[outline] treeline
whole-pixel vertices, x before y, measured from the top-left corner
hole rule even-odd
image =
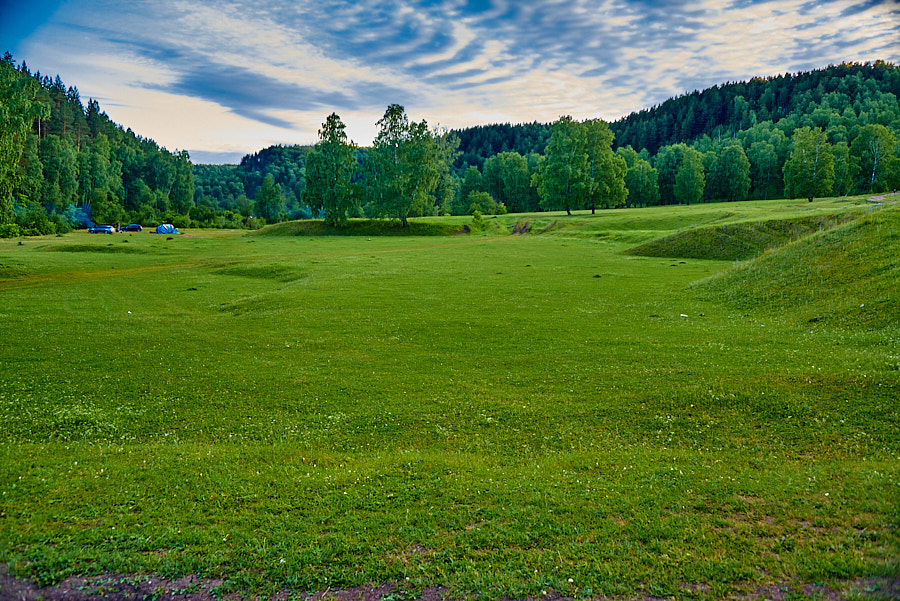
[[[816,153],[823,152],[813,196],[858,194],[896,189],[900,183],[897,140],[900,135],[900,69],[886,62],[867,64],[843,64],[809,72],[721,85],[675,98],[609,124],[617,154],[625,160],[627,199],[617,205],[614,195],[605,200],[604,206],[637,206],[754,198],[809,197],[808,186],[800,185],[799,163],[790,161],[800,139],[800,149],[807,148],[812,135],[817,140]],[[515,210],[560,207],[559,199],[541,199],[523,190],[511,198],[498,192],[494,160],[503,154],[503,164],[528,164],[531,181],[537,186],[545,150],[534,145],[534,140],[549,140],[554,124],[491,125],[455,131],[461,141],[457,167],[463,199],[471,189],[487,193]],[[493,154],[502,147],[509,152]]]
[[[15,65],[8,53],[0,64],[0,218],[0,225],[7,233],[60,231],[89,222],[171,222],[180,227],[255,227],[279,220],[318,217],[339,225],[349,217],[391,217],[403,222],[410,216],[578,209],[867,193],[895,189],[900,183],[900,104],[900,69],[888,63],[844,64],[810,72],[727,84],[677,97],[609,124],[595,118],[580,122],[564,116],[552,124],[489,125],[441,132],[408,118],[402,106],[392,104],[378,122],[379,132],[372,147],[360,148],[347,139],[339,116],[329,115],[316,146],[274,146],[244,157],[239,165],[192,165],[186,152],[173,153],[113,123],[92,99],[85,108],[75,88]]]
[[[231,227],[236,224],[255,225],[278,220],[308,218],[312,216],[312,211],[300,200],[306,184],[305,179],[306,160],[312,146],[279,145],[267,148],[253,154],[244,156],[239,165],[194,165],[194,217],[201,225],[209,227]],[[271,181],[266,186],[273,189],[277,186],[280,200],[273,206],[256,207],[256,199],[268,177]]]
[[[727,84],[676,98],[609,124],[615,155],[624,160],[624,198],[617,192],[601,197],[569,191],[561,196],[542,186],[552,132],[566,118],[555,123],[493,124],[449,131],[459,142],[450,170],[430,203],[418,203],[411,214],[450,214],[519,212],[596,207],[629,206],[808,196],[791,158],[797,130],[808,127],[824,133],[829,156],[818,174],[818,194],[842,195],[887,190],[897,186],[896,141],[900,126],[897,92],[900,70],[888,63],[846,64],[806,73]],[[324,209],[303,202],[311,147],[277,146],[243,158],[239,166],[195,166],[197,205],[254,214],[268,221],[301,217],[326,217]],[[363,188],[355,187],[351,214],[362,216],[378,214]],[[364,180],[367,149],[354,148],[355,169],[351,178],[356,185]],[[276,201],[255,209],[255,202],[267,174],[272,180],[265,193]],[[575,188],[587,185],[572,161],[568,168]],[[666,125],[684,118],[691,125],[679,129]],[[665,135],[646,138],[651,129]],[[618,164],[610,177],[622,171]],[[821,181],[830,182],[826,191]]]
[[[644,149],[654,156],[663,146],[691,142],[705,136],[715,139],[733,138],[740,132],[764,122],[775,124],[790,137],[792,131],[798,127],[809,126],[834,130],[827,132],[832,141],[847,140],[848,129],[854,121],[862,124],[877,123],[889,126],[900,90],[900,69],[889,63],[879,61],[874,63],[846,63],[812,71],[724,84],[669,99],[657,106],[631,114],[610,124],[618,145]]]
[[[192,166],[187,152],[172,152],[116,124],[101,110],[96,99],[83,104],[77,88],[65,86],[58,75],[54,78],[30,71],[24,62],[17,67],[7,52],[0,61],[0,226],[0,235],[61,233],[96,222],[111,223],[139,222],[150,225],[162,222],[175,222],[186,225],[194,205],[194,188]]]

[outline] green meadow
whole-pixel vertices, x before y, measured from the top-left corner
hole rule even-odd
[[[813,584],[850,596],[889,598],[900,566],[900,208],[845,197],[812,203],[782,200],[487,218],[468,234],[456,234],[471,218],[419,218],[403,236],[390,223],[352,222],[350,235],[337,235],[319,222],[285,223],[253,233],[192,230],[178,237],[144,233],[0,240],[0,560],[13,575],[47,587],[75,574],[215,578],[213,594],[290,595],[390,582],[393,600],[415,598],[436,585],[457,597],[636,597],[720,598],[775,587],[794,592]]]

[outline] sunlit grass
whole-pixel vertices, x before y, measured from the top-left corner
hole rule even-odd
[[[0,244],[0,390],[0,558],[17,574],[50,584],[72,573],[191,574],[226,577],[226,588],[261,591],[312,590],[390,581],[410,596],[432,584],[494,597],[537,595],[551,589],[569,595],[634,593],[718,598],[727,592],[783,580],[832,582],[898,574],[898,334],[887,304],[874,308],[879,322],[810,321],[806,305],[775,302],[745,277],[789,290],[794,256],[842,261],[841,247],[810,241],[737,270],[733,262],[628,256],[623,251],[644,240],[723,220],[789,219],[810,211],[856,210],[853,203],[831,200],[812,204],[777,201],[578,214],[497,217],[483,234],[435,236],[187,235],[171,239],[143,234],[111,238],[131,252],[92,251],[109,245],[83,234]],[[830,232],[860,246],[884,240],[851,233],[897,220],[886,212]],[[895,272],[882,272],[876,289],[896,303]],[[834,294],[820,299],[815,315],[844,301]],[[436,227],[458,228],[467,218],[436,218]],[[526,236],[508,233],[525,218],[534,225]],[[875,281],[847,279],[855,296]]]

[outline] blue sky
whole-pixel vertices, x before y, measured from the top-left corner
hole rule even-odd
[[[403,104],[411,118],[450,128],[497,122],[551,121],[563,114],[612,120],[677,95],[721,83],[822,67],[832,63],[881,59],[900,64],[900,3],[895,0],[731,0],[361,0],[356,2],[319,0],[232,2],[217,0],[0,0],[0,51],[12,51],[15,60],[78,87],[83,99],[96,98],[113,120],[171,149],[188,149],[195,162],[236,162],[242,155],[276,143],[313,143],[324,118],[334,110],[347,123],[350,136],[361,145],[372,142],[376,123],[390,102]]]

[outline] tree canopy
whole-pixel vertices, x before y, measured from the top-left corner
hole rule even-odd
[[[431,130],[425,120],[418,122],[410,121],[403,106],[394,103],[387,108],[383,117],[376,123],[379,128],[372,147],[366,158],[365,183],[371,209],[376,214],[398,218],[405,228],[411,213],[426,214],[433,212],[436,206],[434,194],[441,179],[449,169],[459,142],[453,135]]]
[[[352,183],[352,177],[357,167],[355,155],[355,144],[348,140],[345,130],[345,125],[336,113],[331,113],[319,131],[319,141],[312,152],[308,155],[306,165],[306,185],[302,197],[305,202],[315,213],[324,211],[326,222],[338,226],[345,224],[354,199]]]
[[[569,215],[574,208],[605,206],[615,206],[625,201],[627,194],[624,183],[627,168],[625,160],[611,151],[612,135],[606,123],[598,119],[591,119],[579,122],[568,116],[563,116],[551,126],[551,136],[546,148],[545,159],[540,170],[534,177],[533,184],[538,190],[541,200],[541,207],[545,209],[565,209]]]
[[[818,128],[803,127],[795,130],[792,141],[793,147],[789,160],[785,163],[784,170],[787,195],[792,198],[805,197],[811,202],[814,197],[827,195],[832,189],[834,181],[834,156],[831,151],[831,147],[824,132]]]
[[[190,223],[188,215],[194,206],[194,184],[192,166],[188,154],[183,151],[172,152],[112,122],[93,98],[84,106],[77,88],[65,86],[59,76],[53,78],[30,72],[24,64],[17,68],[8,52],[0,63],[0,217],[0,223],[18,223],[28,233],[45,234],[97,221],[111,223],[128,220],[142,221],[149,224],[170,221],[182,226]],[[46,219],[34,221],[35,210],[43,212]]]
[[[610,123],[562,117],[552,124],[535,123],[482,125],[445,132],[409,118],[401,105],[391,104],[377,122],[378,134],[371,147],[361,148],[347,139],[344,124],[335,112],[326,117],[315,146],[275,145],[244,156],[238,165],[195,165],[185,151],[171,151],[112,122],[93,98],[83,103],[77,88],[15,64],[7,52],[0,67],[0,223],[21,226],[4,232],[48,233],[93,222],[171,222],[180,227],[248,227],[276,220],[321,217],[339,227],[352,215],[397,219],[404,226],[410,216],[468,212],[476,205],[480,212],[562,210],[796,196],[807,197],[883,192],[900,187],[900,69],[888,63],[844,64],[808,72],[724,84],[680,96]]]

